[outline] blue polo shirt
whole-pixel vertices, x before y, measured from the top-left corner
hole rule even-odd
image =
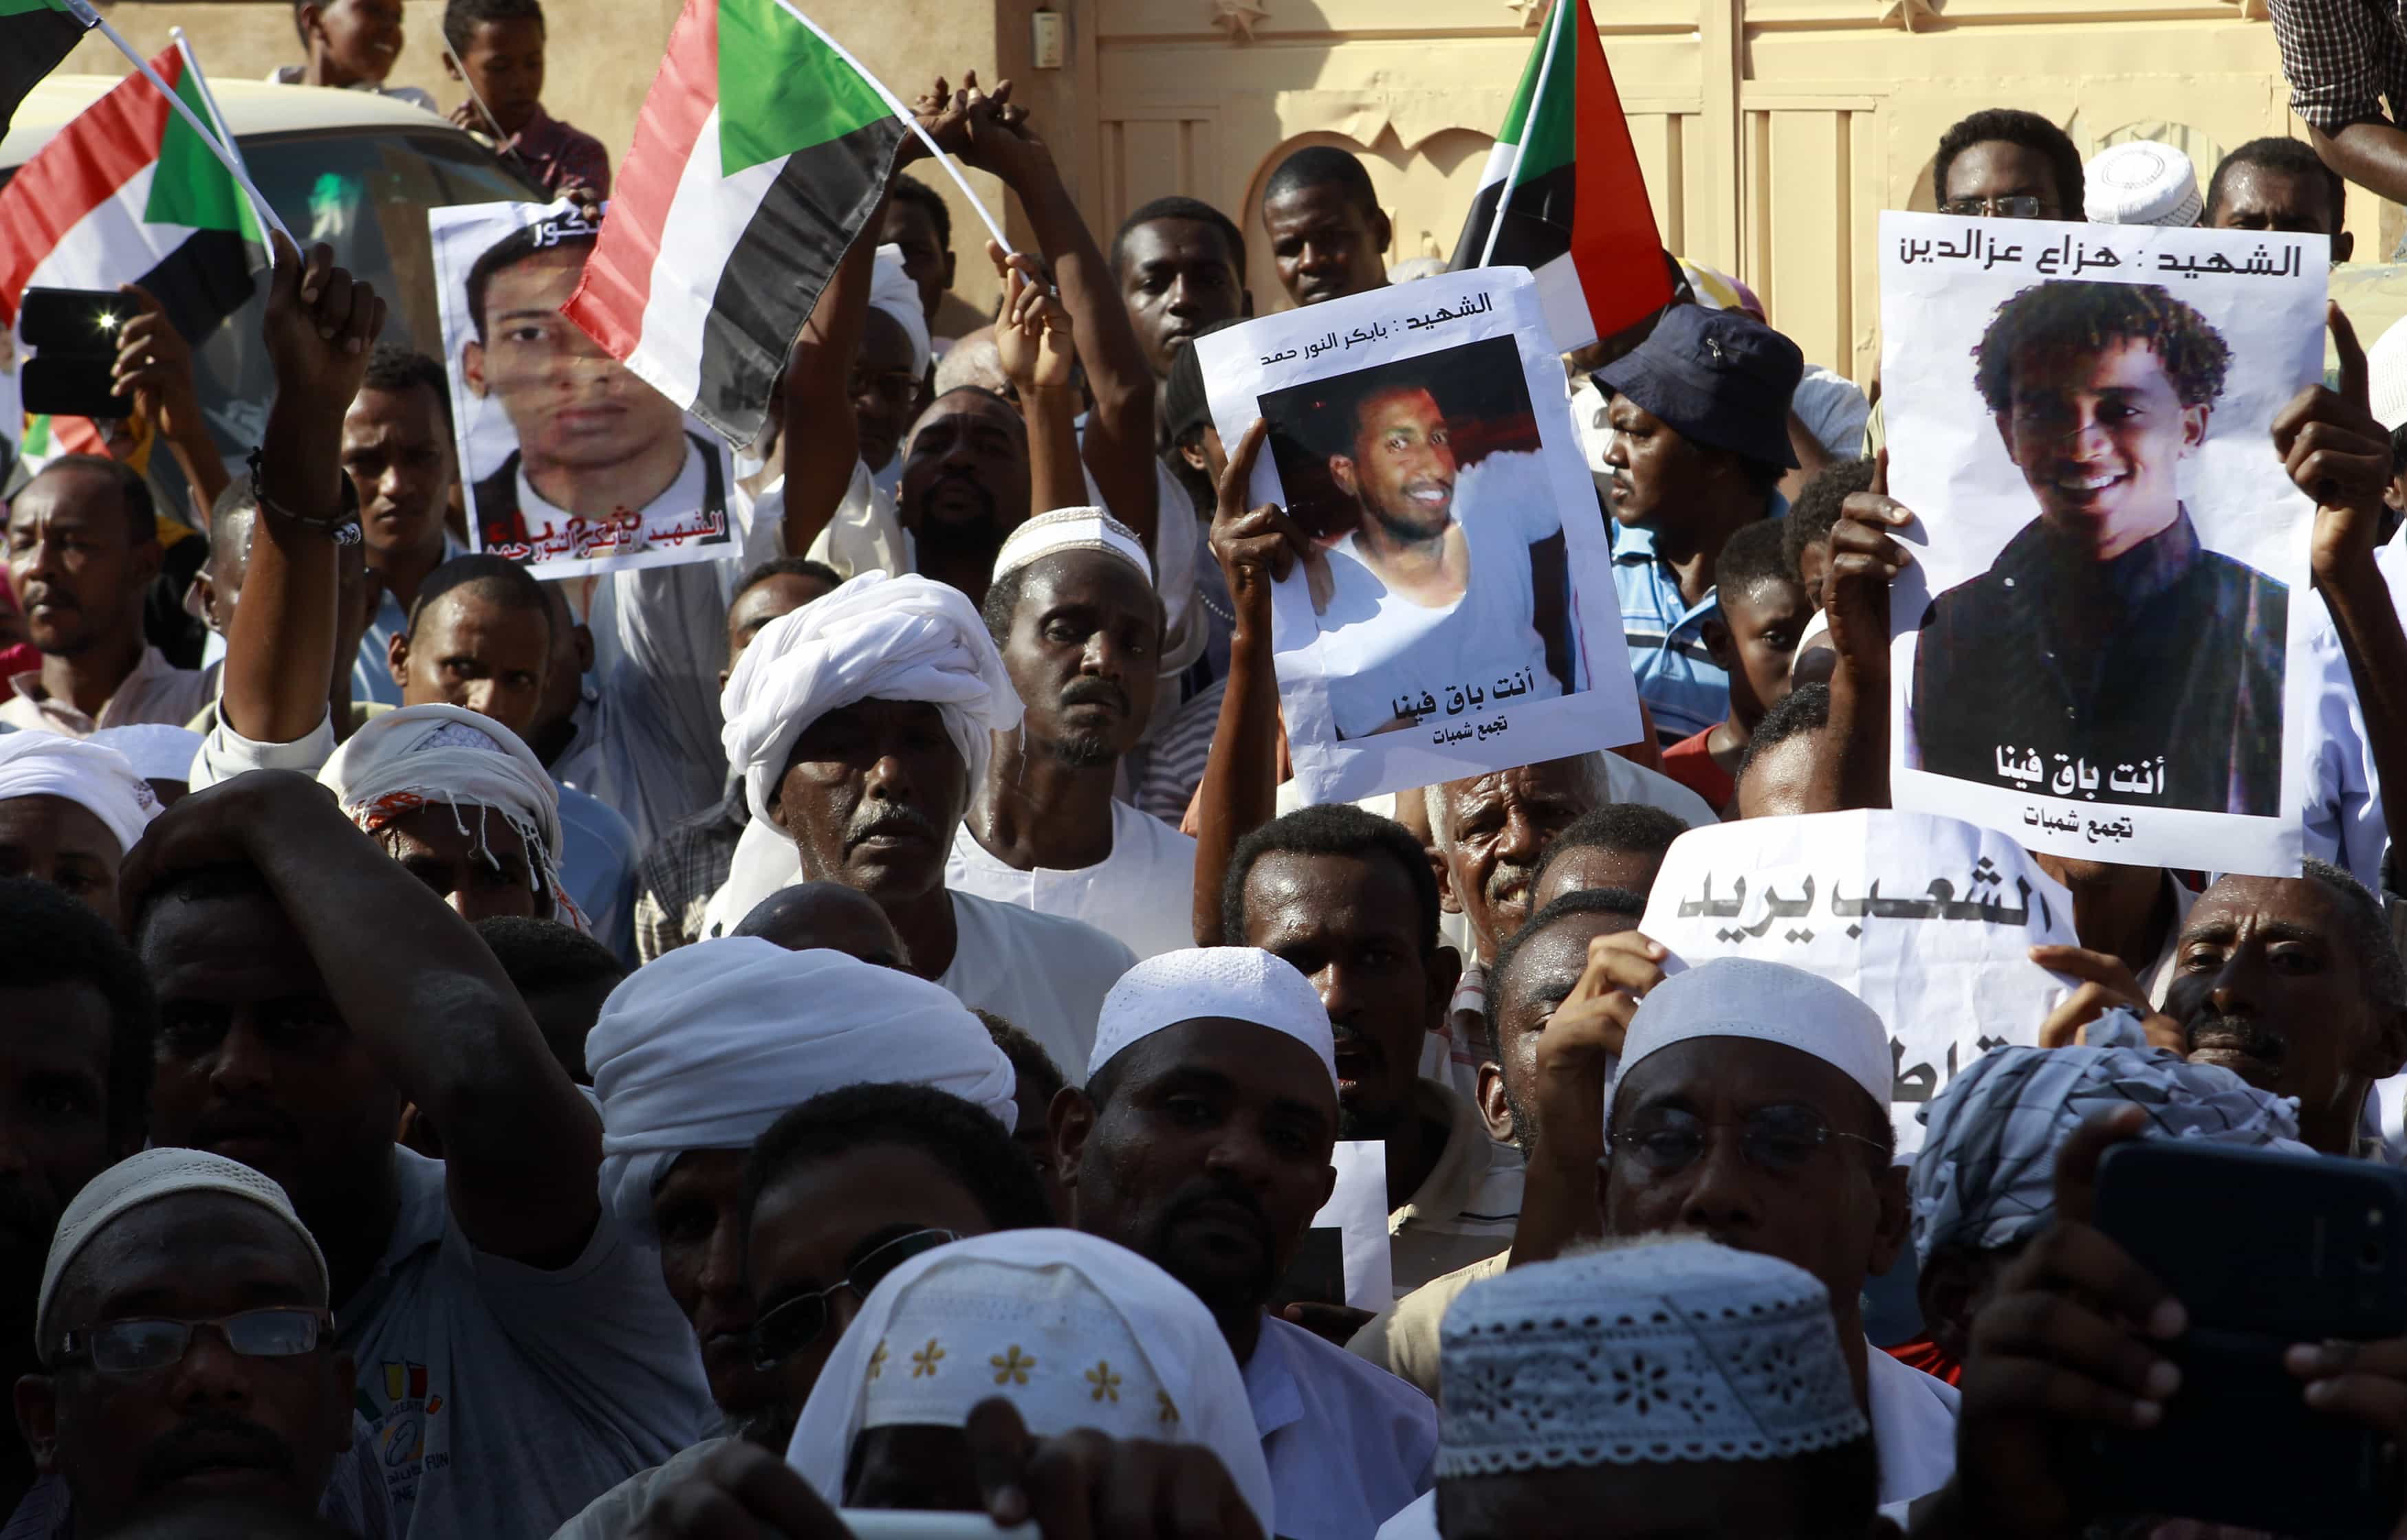
[[[1613,572],[1630,659],[1639,694],[1652,715],[1659,737],[1670,742],[1688,738],[1724,719],[1729,710],[1729,675],[1710,656],[1702,632],[1705,622],[1718,617],[1717,595],[1710,588],[1693,606],[1684,601],[1675,570],[1657,554],[1652,530],[1607,521],[1613,546]],[[1766,516],[1785,516],[1787,500],[1774,492]]]

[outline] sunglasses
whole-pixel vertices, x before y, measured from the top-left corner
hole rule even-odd
[[[847,1290],[864,1299],[888,1276],[908,1260],[961,1238],[956,1232],[931,1227],[903,1235],[874,1249],[854,1263],[847,1277],[826,1289],[790,1296],[757,1318],[749,1333],[750,1358],[757,1370],[775,1371],[789,1357],[819,1339],[830,1322],[829,1299]]]

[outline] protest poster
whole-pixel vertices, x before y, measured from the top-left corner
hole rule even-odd
[[[1920,1109],[1965,1064],[1995,1046],[2036,1043],[2040,1025],[2074,985],[2028,959],[2032,945],[2076,945],[2070,896],[2012,837],[1961,820],[1925,812],[1859,810],[1709,826],[1680,835],[1668,849],[1639,929],[1671,952],[1667,973],[1721,957],[1743,956],[1795,966],[1839,982],[1875,1010],[1888,1029],[1896,1073],[1890,1108],[1901,1157],[1921,1147]]]
[[[1883,364],[1891,494],[1918,516],[1901,536],[1916,559],[1893,588],[1892,798],[1896,806],[1949,812],[2012,833],[2027,846],[2064,856],[2296,876],[2301,854],[2298,808],[2313,709],[2308,552],[2314,506],[2290,482],[2269,437],[2273,417],[2320,374],[2329,247],[2322,235],[1987,220],[1888,211],[1881,222]]]
[[[1344,801],[1638,741],[1643,733],[1592,482],[1566,407],[1563,372],[1526,269],[1491,267],[1391,287],[1248,322],[1196,341],[1215,422],[1225,445],[1233,445],[1258,416],[1271,425],[1251,495],[1282,505],[1313,540],[1313,555],[1275,589],[1273,646],[1290,756],[1307,802]]]
[[[605,352],[559,310],[576,288],[600,227],[566,200],[551,205],[500,203],[430,208],[428,217],[461,477],[473,548],[518,561],[544,580],[742,556],[729,511],[730,456],[715,435]]]

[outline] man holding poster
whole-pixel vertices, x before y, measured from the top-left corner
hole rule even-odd
[[[2288,587],[2243,562],[2202,547],[2178,487],[2178,467],[2204,442],[2231,356],[2224,337],[2199,311],[2158,286],[2058,279],[2026,288],[2001,305],[1975,350],[1977,388],[2039,510],[1983,574],[1937,597],[1916,654],[1916,723],[1924,769],[1960,778],[2070,793],[2098,790],[2100,777],[2172,807],[2270,816],[2278,807]]]

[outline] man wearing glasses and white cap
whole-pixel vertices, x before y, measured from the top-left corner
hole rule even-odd
[[[1840,985],[1793,967],[1729,957],[1674,974],[1650,989],[1631,1019],[1618,1068],[1605,1096],[1607,1154],[1598,1180],[1603,1230],[1616,1237],[1682,1229],[1802,1267],[1826,1288],[1846,1363],[1879,1450],[1881,1504],[1905,1504],[1944,1484],[1953,1469],[1956,1390],[1871,1348],[1863,1335],[1859,1297],[1868,1278],[1886,1272],[1909,1239],[1908,1168],[1893,1164],[1894,1138],[1887,1109],[1894,1068],[1887,1033],[1876,1013]]]

